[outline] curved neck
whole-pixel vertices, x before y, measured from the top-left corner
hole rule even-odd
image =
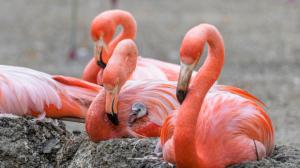
[[[112,54],[116,46],[121,40],[126,39],[130,39],[134,40],[136,35],[137,27],[135,19],[128,13],[126,12],[127,13],[121,12],[123,13],[117,13],[112,16],[112,20],[114,20],[115,26],[116,27],[120,25],[122,28],[121,32],[109,43],[109,51],[108,56],[109,58]]]
[[[217,29],[212,26],[206,24],[202,24],[194,28],[188,32],[183,41],[183,43],[181,50],[187,50],[188,52],[196,49],[197,51],[192,52],[200,54],[203,50],[207,41],[208,45],[208,54],[206,60],[201,68],[198,72],[192,83],[189,88],[188,93],[178,113],[174,135],[175,150],[176,162],[179,166],[182,165],[195,165],[195,163],[199,166],[203,165],[202,159],[198,157],[196,148],[195,143],[195,135],[199,133],[196,129],[202,129],[197,127],[198,116],[201,115],[201,109],[202,103],[208,91],[215,82],[220,74],[223,66],[224,58],[224,46],[222,38]],[[184,48],[183,47],[193,47],[192,49]]]
[[[97,77],[100,70],[100,68],[97,64],[96,62],[97,62],[95,58],[92,58],[89,62],[85,67],[82,75],[82,79],[89,82],[94,83],[96,84],[97,82]]]
[[[107,86],[109,85],[115,87],[117,83],[118,85],[118,90],[122,87],[131,76],[136,68],[138,51],[137,47],[134,42],[134,41],[130,39],[126,39],[118,43],[103,73],[103,78],[102,76],[103,84]]]

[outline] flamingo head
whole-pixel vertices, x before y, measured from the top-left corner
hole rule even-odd
[[[125,39],[118,43],[113,53],[111,58],[103,72],[102,78],[102,82],[105,89],[106,95],[106,100],[105,109],[108,117],[114,125],[118,125],[119,122],[117,114],[118,112],[118,107],[119,93],[121,88],[125,83],[131,76],[136,67],[138,50],[133,40],[129,39]]]
[[[95,59],[97,60],[97,64],[102,68],[104,69],[105,68],[108,61],[117,42],[118,42],[123,39],[128,38],[133,39],[135,38],[136,30],[136,25],[135,20],[132,15],[128,12],[120,10],[110,10],[101,13],[97,16],[94,19],[91,24],[90,31],[91,36],[95,44],[94,55]],[[112,39],[116,31],[116,29],[118,25],[122,25],[124,30],[122,39],[121,37],[115,39],[117,40],[111,45],[112,41]],[[125,27],[126,29],[126,34],[125,31]]]
[[[196,26],[187,32],[182,42],[182,44],[180,50],[180,57],[181,65],[180,72],[177,85],[176,95],[179,102],[182,103],[186,97],[190,81],[193,71],[198,63],[203,51],[205,43],[206,38],[202,38],[206,33],[201,30],[203,29],[199,29],[200,27],[201,26]],[[202,24],[201,27],[206,26],[210,26],[206,24]]]
[[[91,36],[95,44],[94,45],[94,56],[97,61],[97,63],[101,68],[105,68],[107,61],[108,63],[108,58],[109,50],[108,45],[112,39],[113,36],[115,32],[116,25],[114,21],[110,19],[110,17],[109,12],[107,15],[107,12],[104,12],[95,17],[91,24],[91,28],[90,30]]]
[[[126,137],[141,137],[158,136],[160,132],[160,127],[154,124],[149,124],[148,112],[152,110],[151,108],[147,108],[147,104],[140,102],[133,97],[136,95],[136,92],[132,93],[129,89],[128,92],[126,91],[120,95],[120,101],[118,104],[120,108],[120,112],[118,114],[118,125],[114,124],[109,116],[106,112],[105,107],[106,100],[105,91],[100,91],[91,104],[86,115],[85,122],[86,131],[92,141],[97,142],[113,138]]]
[[[121,113],[121,114],[118,119],[118,125],[115,125],[107,115],[105,109],[105,91],[100,91],[100,92],[95,98],[90,106],[90,107],[86,115],[85,121],[85,125],[86,131],[92,141],[97,142],[104,140],[108,140],[108,139],[121,137],[128,136],[127,121],[128,117],[126,113]]]

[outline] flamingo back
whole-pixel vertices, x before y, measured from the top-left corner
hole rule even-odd
[[[137,65],[135,70],[131,77],[131,79],[136,80],[147,80],[151,79],[160,80],[168,80],[168,79],[166,75],[161,69],[157,67],[158,66],[154,64],[151,62],[145,61],[142,57],[138,57]]]
[[[164,73],[168,80],[173,81],[177,81],[179,75],[180,67],[179,65],[169,63],[154,59],[140,57],[141,62],[147,63],[148,64],[153,65],[157,68]]]
[[[22,67],[0,65],[0,113],[9,113],[19,115],[23,115],[30,114],[32,111],[37,112],[42,116],[45,116],[45,106],[53,105],[58,109],[62,108],[61,95],[65,98],[70,100],[75,98],[77,100],[87,99],[92,101],[92,98],[96,96],[97,92],[93,91],[90,89],[82,90],[82,87],[78,86],[72,86],[69,84],[64,84],[57,81],[53,79],[51,75],[45,73]]]
[[[132,81],[128,81],[120,93],[120,101],[123,99],[130,102],[141,102],[145,104],[147,108],[148,114],[150,121],[156,124],[162,126],[164,119],[176,109],[179,107],[179,103],[177,101],[175,94],[176,86],[176,82],[155,80],[151,81],[136,81],[130,80]],[[119,108],[122,109],[122,107]]]
[[[197,122],[195,139],[198,155],[202,157],[208,163],[213,157],[216,164],[222,165],[226,165],[248,160],[252,157],[252,161],[255,154],[255,150],[261,154],[260,158],[270,154],[273,150],[274,142],[274,132],[271,120],[266,113],[263,104],[257,102],[258,99],[246,92],[240,92],[244,94],[235,94],[230,91],[226,91],[226,88],[215,88],[216,90],[207,94],[201,108]],[[254,145],[255,140],[257,143]]]

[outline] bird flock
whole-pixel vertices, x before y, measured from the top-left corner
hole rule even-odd
[[[137,25],[135,19],[129,12],[121,10],[110,10],[101,13],[91,22],[90,34],[94,43],[94,55],[83,71],[82,79],[57,75],[51,75],[27,68],[12,66],[0,65],[0,113],[9,113],[23,116],[30,115],[41,119],[45,117],[60,118],[72,118],[82,120],[85,124],[86,131],[92,141],[97,142],[114,138],[127,137],[160,137],[158,152],[162,152],[164,160],[174,164],[178,167],[225,167],[242,162],[259,160],[270,155],[274,148],[274,130],[264,104],[258,98],[243,90],[232,86],[220,85],[216,82],[223,68],[225,51],[222,36],[215,26],[208,24],[200,24],[190,29],[183,38],[179,52],[180,58],[180,65],[165,62],[140,56],[135,41],[137,30]],[[208,45],[208,52],[205,60],[199,71],[194,71],[207,43]],[[114,36],[118,25],[123,28],[119,34]]]

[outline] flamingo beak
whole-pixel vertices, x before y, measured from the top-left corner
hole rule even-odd
[[[105,104],[106,114],[108,118],[114,125],[118,125],[119,123],[117,112],[118,112],[118,87],[113,88],[115,89],[110,90],[106,90],[106,100]]]
[[[187,94],[188,90],[188,88],[190,81],[193,70],[195,66],[194,64],[190,64],[181,63],[180,73],[179,76],[177,85],[176,94],[177,100],[181,103],[183,102]]]
[[[103,49],[107,54],[108,52],[108,47],[104,40],[103,39],[102,35],[99,40],[95,43],[94,56],[97,61],[97,63],[100,67],[104,69],[106,67],[106,63],[104,63],[103,58]]]

